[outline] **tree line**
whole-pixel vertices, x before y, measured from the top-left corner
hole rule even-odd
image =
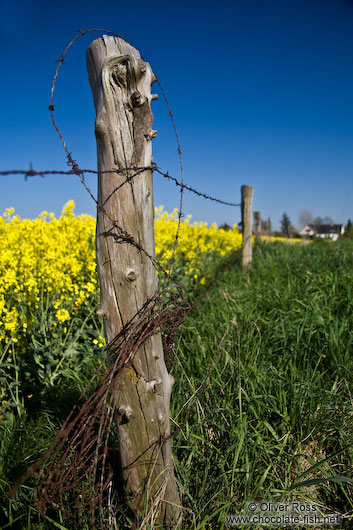
[[[280,231],[272,231],[272,224],[270,216],[266,219],[261,219],[261,234],[264,235],[291,237],[299,236],[299,231],[292,223],[286,212],[284,212],[280,221]],[[310,211],[302,210],[298,216],[299,224],[301,228],[307,225],[317,226],[322,225],[331,225],[335,224],[334,220],[329,216],[319,217],[321,216],[314,217]],[[349,218],[345,227],[345,231],[342,237],[345,238],[353,239],[353,223]],[[228,223],[224,223],[218,228],[226,230],[230,230],[232,228]],[[241,223],[238,223],[237,227],[241,229]]]

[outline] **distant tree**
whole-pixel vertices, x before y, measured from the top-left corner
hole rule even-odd
[[[267,220],[262,219],[261,222],[261,229],[262,233],[267,235],[271,235],[272,231],[272,225],[270,217],[268,217]]]
[[[223,223],[219,228],[220,229],[227,230],[225,231],[231,230],[231,226],[227,223]]]
[[[302,228],[307,225],[313,224],[313,222],[314,218],[312,213],[310,211],[306,210],[303,210],[299,212],[298,217],[300,228]]]
[[[344,231],[343,237],[346,239],[353,239],[353,224],[351,220],[349,219],[345,228],[345,233]]]
[[[269,215],[267,222],[267,231],[268,235],[271,235],[272,233],[272,225],[270,216]]]
[[[320,217],[316,217],[313,222],[313,223],[315,226],[318,225],[324,224],[323,221],[324,220]]]
[[[326,215],[323,219],[323,224],[332,225],[334,224],[334,222],[331,217],[327,216]]]
[[[284,211],[281,221],[281,230],[282,234],[286,237],[290,237],[291,229],[291,223],[289,218],[288,216]]]

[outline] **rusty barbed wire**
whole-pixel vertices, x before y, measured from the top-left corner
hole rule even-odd
[[[17,485],[12,488],[10,495],[14,496],[20,486],[32,476],[37,476],[36,496],[35,507],[44,515],[48,508],[59,505],[64,516],[72,515],[73,511],[81,512],[88,506],[94,527],[96,505],[102,506],[105,492],[113,477],[113,473],[108,459],[108,446],[113,418],[118,409],[114,392],[119,386],[119,377],[124,369],[132,365],[137,372],[133,362],[136,353],[157,331],[167,329],[169,337],[174,337],[186,313],[186,303],[180,301],[179,296],[166,288],[152,296],[122,329],[120,333],[106,346],[108,361],[108,366],[102,375],[100,381],[90,396],[79,409],[75,406],[63,424],[54,441],[46,452],[33,466],[29,467],[26,474]],[[97,376],[97,371],[80,396],[81,400]],[[91,477],[91,481],[84,487],[86,477]],[[149,449],[162,442],[158,439]],[[168,306],[164,305],[166,295],[168,299]]]
[[[78,517],[88,508],[91,518],[91,525],[94,529],[97,506],[99,510],[101,528],[105,527],[104,516],[102,512],[114,475],[109,459],[109,443],[114,419],[119,412],[114,391],[119,387],[119,379],[123,370],[131,366],[137,371],[134,365],[134,358],[138,350],[157,333],[161,333],[165,352],[172,352],[175,338],[185,318],[216,284],[238,257],[237,253],[223,270],[195,301],[192,305],[186,303],[182,288],[176,283],[172,283],[172,270],[176,252],[183,213],[183,194],[185,190],[211,201],[230,206],[241,206],[211,196],[185,184],[181,148],[174,117],[165,92],[158,79],[158,83],[167,106],[176,137],[180,168],[180,181],[154,164],[144,167],[129,167],[104,171],[81,169],[69,150],[54,118],[54,94],[59,71],[69,50],[76,41],[87,33],[95,31],[108,33],[124,40],[121,35],[108,30],[94,29],[78,30],[78,34],[69,43],[59,58],[52,84],[49,109],[53,125],[63,145],[70,170],[66,171],[53,170],[35,171],[30,164],[29,170],[10,170],[0,171],[3,176],[21,174],[27,179],[31,177],[53,175],[76,175],[97,205],[97,210],[109,219],[112,227],[101,235],[113,238],[117,244],[130,244],[146,255],[155,268],[161,270],[168,281],[166,287],[149,298],[106,347],[108,366],[100,365],[81,395],[79,402],[83,400],[88,391],[92,393],[81,406],[75,405],[59,431],[54,441],[43,456],[32,466],[18,484],[11,489],[11,496],[33,475],[37,478],[35,507],[44,515],[48,508],[60,508],[64,517],[75,511]],[[114,192],[146,171],[154,172],[176,184],[180,189],[180,200],[178,214],[178,224],[171,258],[167,270],[129,233],[106,211],[103,204],[99,204],[85,181],[84,173],[93,174],[115,173],[126,177]],[[210,375],[216,364],[213,358],[208,374],[194,395],[194,401],[183,423],[170,434],[154,441],[139,458],[147,458],[151,472],[155,455],[166,441],[177,434],[189,417],[197,397],[206,386]],[[92,391],[92,386],[99,377],[98,383]]]
[[[152,164],[151,166],[139,167],[135,167],[135,166],[119,169],[100,171],[89,169],[80,169],[64,171],[56,170],[49,170],[37,171],[32,169],[26,170],[10,170],[0,171],[0,175],[6,176],[9,175],[24,175],[25,178],[37,176],[43,177],[47,175],[73,175],[79,173],[83,175],[84,173],[99,174],[113,173],[122,174],[128,171],[134,171],[139,172],[148,171],[152,171],[169,180],[173,181],[175,185],[203,198],[223,205],[234,207],[240,207],[242,203],[235,203],[223,200],[209,195],[200,191],[189,185],[182,183],[176,178],[171,175],[167,172],[163,172],[159,166]],[[126,182],[129,182],[140,173],[126,177]],[[125,184],[125,182],[119,186],[120,187]]]
[[[242,203],[236,203],[225,201],[221,199],[216,198],[200,191],[190,186],[180,182],[174,177],[167,172],[162,172],[158,166],[153,166],[153,170],[165,178],[174,182],[176,186],[181,187],[186,190],[198,196],[203,198],[220,204],[229,206],[234,207],[240,207]]]

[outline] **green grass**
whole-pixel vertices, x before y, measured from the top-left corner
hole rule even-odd
[[[353,378],[353,245],[348,240],[332,244],[320,242],[305,246],[276,243],[258,244],[255,249],[253,266],[247,274],[242,271],[239,264],[234,265],[185,320],[173,372],[176,383],[173,389],[171,416],[181,429],[173,440],[177,477],[183,490],[184,530],[224,529],[226,514],[240,513],[249,501],[263,499],[275,501],[296,497],[320,502],[332,512],[353,513],[353,499],[352,471],[353,449],[353,403],[351,394]],[[0,523],[0,528],[42,529],[56,528],[54,521],[63,528],[89,528],[89,522],[79,526],[55,513],[49,515],[52,521],[42,518],[29,506],[32,496],[31,484],[22,489],[18,499],[9,501],[6,496],[7,487],[22,474],[45,450],[85,380],[78,381],[70,376],[60,375],[60,387],[47,388],[32,411],[23,405],[20,414],[14,413],[0,425],[1,436],[0,475],[1,504],[4,510]],[[87,367],[96,365],[93,349],[85,352]],[[129,528],[128,514],[122,511],[118,528]],[[191,302],[201,292],[201,288],[186,293]],[[199,395],[193,396],[206,377],[207,383]],[[87,336],[92,322],[88,319],[82,334]],[[312,479],[307,485],[288,491],[292,486]],[[315,467],[316,462],[327,460]]]
[[[184,504],[195,513],[197,524],[188,527],[207,528],[210,521],[212,528],[223,528],[225,513],[239,512],[248,501],[258,498],[276,500],[286,497],[286,491],[303,470],[303,457],[294,457],[299,453],[308,453],[306,458],[312,463],[336,452],[353,442],[352,414],[353,410],[351,391],[353,379],[353,246],[341,243],[335,244],[321,243],[305,246],[290,246],[278,243],[257,245],[253,266],[248,275],[234,267],[194,311],[185,325],[179,357],[195,389],[207,375],[213,359],[217,359],[208,387],[201,396],[186,429],[186,440],[178,440],[175,449],[188,494]],[[335,511],[350,512],[353,507],[352,484],[324,482],[316,486],[314,497]],[[324,470],[314,469],[314,476],[342,475],[352,478],[352,449],[348,449],[327,464]],[[193,391],[184,379],[182,386],[185,395]],[[298,489],[296,493],[314,495],[312,490]],[[176,366],[175,380],[182,380],[182,374]],[[179,404],[173,401],[174,415]]]

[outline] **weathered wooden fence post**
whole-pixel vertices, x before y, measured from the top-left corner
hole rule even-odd
[[[91,43],[87,51],[87,67],[96,110],[95,128],[98,159],[98,203],[96,241],[97,263],[101,294],[101,306],[98,313],[104,317],[106,339],[109,343],[157,291],[156,270],[151,259],[146,254],[155,257],[152,171],[144,170],[126,183],[126,179],[133,171],[118,174],[110,171],[130,167],[151,167],[152,161],[151,139],[157,134],[152,129],[153,117],[150,104],[156,97],[149,92],[155,78],[149,64],[141,59],[139,52],[123,39],[105,35]],[[160,332],[145,341],[133,358],[122,370],[114,396],[117,403],[117,419],[122,470],[128,502],[136,513],[149,512],[149,524],[163,524],[177,529],[181,519],[180,497],[175,477],[171,451],[169,407],[173,379],[167,372]],[[119,225],[133,237],[139,248],[122,236]]]
[[[241,202],[242,224],[243,241],[242,242],[242,265],[245,270],[248,267],[252,260],[252,206],[253,188],[249,186],[243,185],[241,188]]]
[[[254,227],[254,234],[257,239],[261,236],[262,231],[262,227],[261,212],[257,211],[254,211],[253,213]]]

